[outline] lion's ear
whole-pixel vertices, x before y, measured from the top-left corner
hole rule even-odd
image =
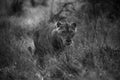
[[[71,25],[72,29],[74,29],[75,31],[76,27],[76,23],[72,23]]]
[[[60,27],[62,24],[62,23],[58,21],[56,25],[56,27]]]

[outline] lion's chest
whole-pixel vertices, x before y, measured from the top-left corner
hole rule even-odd
[[[60,51],[64,49],[64,47],[62,39],[58,36],[56,35],[58,34],[56,34],[52,36],[52,40],[51,43],[53,47],[54,51]]]

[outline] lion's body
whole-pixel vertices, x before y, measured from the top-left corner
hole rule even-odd
[[[65,47],[71,45],[72,44],[72,38],[73,38],[75,34],[75,30],[70,30],[71,28],[72,27],[67,25],[71,25],[70,24],[66,25],[67,24],[63,24],[65,28],[61,29],[57,29],[59,28],[55,27],[57,25],[54,25],[54,27],[49,26],[51,25],[45,25],[41,28],[36,31],[35,34],[35,45],[39,45],[39,44],[47,48],[48,47],[52,51],[56,53],[60,52],[58,51],[63,51]],[[70,41],[69,44],[65,44],[68,42],[65,43],[65,41],[69,41],[70,39],[71,43]],[[66,27],[67,26],[67,29]]]

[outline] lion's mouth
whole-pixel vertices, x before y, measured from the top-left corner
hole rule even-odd
[[[65,44],[68,45],[70,45],[72,42],[72,40],[66,40]]]

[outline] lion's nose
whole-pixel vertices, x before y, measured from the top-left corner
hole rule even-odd
[[[66,42],[71,42],[71,40],[69,39],[67,39]]]

